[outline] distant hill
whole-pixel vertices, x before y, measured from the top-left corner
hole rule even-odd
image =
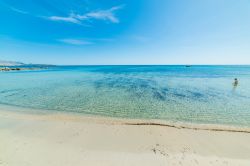
[[[25,65],[25,64],[21,62],[9,61],[0,60],[0,66],[20,66]]]

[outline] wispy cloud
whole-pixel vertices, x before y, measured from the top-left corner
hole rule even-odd
[[[88,41],[76,39],[59,39],[58,41],[68,44],[75,45],[89,45],[94,43]]]
[[[83,15],[76,15],[75,17],[80,20],[92,20],[90,19],[102,20],[109,21],[113,23],[119,23],[119,19],[115,16],[114,12],[123,8],[125,6],[123,5],[119,5],[121,6],[116,6],[111,8],[107,10],[102,10],[90,12]]]
[[[79,39],[69,38],[66,38],[62,39],[58,39],[57,41],[68,44],[75,45],[87,45],[96,44],[100,42],[113,42],[116,40],[113,38],[89,38]]]
[[[105,10],[99,10],[91,11],[87,13],[83,14],[71,13],[67,16],[41,16],[33,15],[34,17],[38,17],[46,19],[53,21],[63,22],[67,22],[77,24],[83,24],[84,21],[101,20],[113,23],[118,23],[120,22],[119,18],[115,15],[115,12],[123,8],[124,8],[125,5],[118,5],[120,6],[115,6],[109,9]],[[9,10],[10,9],[15,12],[22,14],[28,14],[32,15],[29,12],[15,8],[16,7],[9,6]]]
[[[46,18],[50,20],[53,21],[57,21],[68,22],[78,24],[82,23],[72,15],[71,15],[67,17],[55,16],[51,16]]]
[[[60,21],[74,23],[79,24],[83,22],[81,21],[92,20],[99,20],[108,21],[112,23],[119,23],[120,20],[116,17],[115,12],[116,11],[121,9],[125,6],[123,5],[119,5],[121,6],[115,6],[107,10],[101,10],[93,11],[80,15],[82,14],[76,14],[72,13],[68,16],[65,17],[61,16],[51,16],[46,18],[53,21]]]
[[[131,39],[135,40],[139,42],[148,42],[149,40],[149,38],[145,36],[137,35],[133,35],[132,34]]]
[[[22,10],[12,7],[10,7],[11,10],[21,14],[28,14],[28,12]]]

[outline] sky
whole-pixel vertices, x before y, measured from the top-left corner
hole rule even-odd
[[[21,0],[0,0],[0,60],[4,60],[19,61],[27,63],[74,65],[144,64],[250,64],[250,0],[244,0],[135,0]]]

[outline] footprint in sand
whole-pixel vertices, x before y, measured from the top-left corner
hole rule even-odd
[[[162,155],[167,157],[169,155],[163,150],[159,149],[159,146],[161,145],[157,144],[156,143],[156,147],[150,150],[152,150],[156,155],[158,153]]]

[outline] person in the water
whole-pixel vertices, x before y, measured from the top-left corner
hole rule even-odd
[[[238,84],[238,79],[236,77],[234,80],[233,86],[236,87]]]

